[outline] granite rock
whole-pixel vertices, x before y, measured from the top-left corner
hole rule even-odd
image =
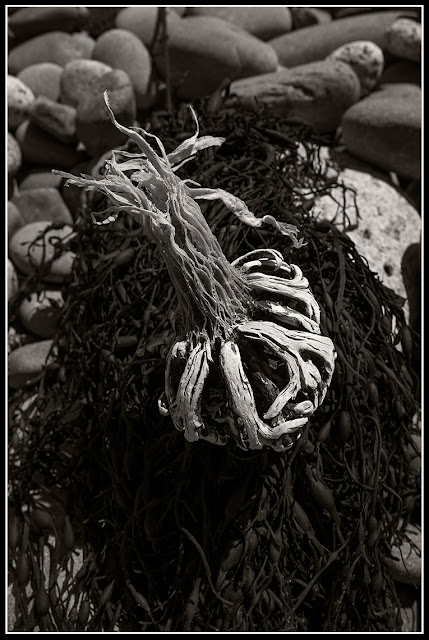
[[[9,178],[13,178],[17,174],[20,169],[22,165],[22,153],[20,144],[16,138],[8,131],[7,140],[7,154],[8,176]]]
[[[154,6],[132,6],[121,9],[117,14],[115,20],[115,27],[119,29],[124,29],[133,33],[148,47],[152,44],[159,15],[158,7]],[[167,32],[169,36],[173,25],[181,20],[178,12],[167,8]]]
[[[388,51],[393,55],[399,58],[403,58],[420,64],[421,58],[422,32],[422,27],[420,23],[414,20],[407,18],[400,18],[387,28],[386,32],[387,46]]]
[[[69,105],[59,103],[43,96],[39,96],[34,101],[29,111],[29,120],[61,142],[65,144],[77,144],[78,141],[76,133],[76,109]]]
[[[18,207],[25,224],[38,221],[61,222],[67,224],[73,224],[73,218],[58,189],[50,187],[40,187],[31,189],[21,190],[13,199],[13,203]]]
[[[36,342],[19,347],[10,353],[8,359],[8,380],[9,386],[13,389],[21,389],[35,383],[46,368],[52,366],[52,359],[50,356],[53,345],[53,339]]]
[[[220,18],[236,25],[263,41],[269,40],[292,30],[292,19],[291,10],[286,7],[280,6],[220,6],[216,7],[204,6],[197,7],[189,7],[186,13],[186,17],[197,16],[203,16]]]
[[[18,208],[15,203],[9,200],[7,204],[7,214],[8,236],[8,242],[16,232],[19,229],[25,224],[24,220]]]
[[[31,333],[45,339],[51,339],[55,337],[58,319],[64,303],[62,292],[57,290],[43,290],[40,292],[33,292],[21,302],[18,312],[19,318],[24,328]]]
[[[16,131],[16,136],[22,151],[23,161],[30,165],[36,165],[60,169],[68,169],[83,159],[84,153],[78,150],[73,146],[66,145],[27,119],[20,125]]]
[[[345,113],[342,120],[342,130],[344,142],[349,151],[361,159],[385,170],[395,172],[401,177],[419,180],[421,173],[420,165],[421,157],[421,89],[413,84],[397,84],[381,85],[379,89],[349,108]]]
[[[136,100],[137,108],[142,109],[148,108],[149,100],[148,91],[152,68],[151,58],[146,47],[140,39],[134,34],[124,29],[112,29],[105,32],[97,39],[92,56],[93,59],[100,61],[116,69],[121,69],[127,73],[131,81],[133,87]]]
[[[49,7],[43,7],[31,6],[22,8],[9,17],[8,26],[15,37],[19,40],[58,30],[66,31],[72,33],[85,28],[89,13],[87,7],[72,7],[67,6],[57,7],[53,6]]]
[[[113,70],[111,66],[97,60],[81,59],[72,61],[64,67],[60,80],[60,98],[62,103],[76,107],[88,94],[91,90],[92,86],[103,76]]]
[[[32,90],[34,96],[44,96],[54,101],[58,101],[60,94],[60,78],[63,71],[63,67],[57,64],[49,62],[45,62],[30,65],[19,72],[17,77]]]
[[[361,86],[361,97],[365,96],[373,90],[379,82],[384,66],[384,59],[383,52],[379,46],[372,42],[364,40],[350,43],[343,45],[331,53],[326,60],[338,60],[349,64],[359,78]]]
[[[27,118],[31,106],[35,98],[33,93],[29,87],[24,84],[20,79],[12,75],[7,75],[7,98],[8,120],[8,130],[13,131]]]
[[[313,63],[289,69],[282,69],[276,72],[247,78],[233,82],[230,89],[231,104],[237,102],[248,108],[258,109],[259,104],[269,105],[272,112],[286,117],[298,117],[309,123],[320,133],[334,131],[340,123],[343,113],[360,98],[360,81],[350,66],[342,62],[330,60]]]

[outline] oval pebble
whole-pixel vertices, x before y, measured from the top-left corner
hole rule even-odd
[[[50,339],[36,342],[19,347],[10,353],[8,359],[8,380],[9,386],[13,389],[21,389],[35,383],[44,370],[52,365],[52,359],[50,355],[54,341]]]
[[[78,151],[74,145],[66,145],[27,119],[16,129],[16,138],[21,148],[23,161],[30,165],[36,165],[60,169],[68,169],[81,161],[86,154],[82,151]]]
[[[80,30],[85,27],[87,22],[89,13],[87,7],[77,7],[67,6],[57,7],[53,6],[49,7],[41,7],[34,6],[21,8],[11,16],[9,17],[8,26],[17,39],[21,39],[32,37],[52,31],[59,30],[67,31],[71,33]]]
[[[9,254],[14,266],[25,274],[29,275],[44,267],[48,262],[54,258],[55,252],[55,245],[61,240],[67,241],[71,236],[73,229],[69,224],[47,230],[47,227],[51,227],[51,222],[39,221],[25,225],[15,233],[9,244]],[[57,283],[66,281],[71,278],[75,254],[70,250],[66,249],[50,264],[48,272],[43,271],[42,276],[44,281]]]
[[[63,296],[61,291],[53,290],[44,290],[39,292],[34,292],[24,299],[20,305],[18,311],[20,320],[24,328],[31,333],[46,339],[50,339],[54,337],[56,333],[58,319],[64,304]]]
[[[36,97],[41,95],[57,102],[60,96],[60,79],[63,71],[63,67],[57,64],[49,62],[43,62],[41,63],[33,64],[23,69],[19,72],[17,77],[28,86]]]
[[[374,43],[369,41],[356,41],[341,46],[330,54],[326,60],[338,60],[349,64],[359,78],[361,86],[361,98],[369,93],[377,86],[384,68],[384,57],[382,49]]]
[[[13,131],[27,118],[29,110],[35,98],[33,93],[30,88],[23,83],[20,79],[12,75],[7,75],[7,97],[8,119],[8,126],[9,130]]]
[[[30,121],[64,144],[77,144],[78,141],[76,133],[76,109],[69,105],[59,103],[44,96],[39,96],[34,100],[29,111],[29,117]]]
[[[121,9],[116,16],[115,21],[115,28],[124,29],[133,33],[148,47],[151,45],[154,36],[159,14],[159,8],[155,6],[134,6]],[[173,24],[180,22],[181,18],[176,11],[167,10],[167,32],[169,35]]]
[[[51,187],[57,189],[61,188],[63,181],[62,177],[52,173],[52,171],[40,169],[41,170],[33,169],[26,173],[19,184],[19,190],[24,191],[29,189],[46,188]]]
[[[236,25],[258,38],[264,41],[271,39],[288,32],[292,30],[292,17],[290,8],[279,6],[220,6],[216,7],[204,6],[197,7],[189,7],[186,13],[186,17],[195,16],[204,16],[220,18]]]
[[[8,173],[8,178],[13,178],[17,174],[20,169],[22,165],[22,154],[21,147],[17,139],[8,131],[7,144],[7,151]]]
[[[421,62],[422,27],[420,23],[414,20],[406,18],[400,18],[393,23],[386,31],[387,47],[388,51],[395,56],[414,62]]]
[[[49,62],[57,64],[63,67],[69,62],[75,59],[84,58],[91,58],[92,52],[95,42],[91,37],[84,33],[76,33],[70,34],[63,31],[55,31],[37,36],[18,45],[9,52],[8,59],[9,72],[15,76],[23,69],[31,65],[38,63]]]
[[[7,264],[7,295],[8,301],[10,300],[17,294],[19,285],[17,276],[15,268],[13,264],[8,257]]]
[[[405,539],[396,542],[391,548],[391,558],[384,558],[384,562],[390,570],[393,579],[401,583],[419,585],[421,580],[422,560],[421,556],[422,544],[422,536],[420,527],[409,523],[405,528],[405,532],[409,540]]]
[[[8,201],[7,206],[7,212],[8,234],[8,241],[10,240],[16,231],[22,227],[25,223],[23,218],[18,208],[12,201]]]
[[[80,101],[86,97],[92,86],[98,79],[113,70],[111,66],[97,60],[82,59],[80,60],[75,60],[69,63],[64,68],[60,80],[60,98],[62,103],[77,107]]]
[[[152,68],[151,58],[146,47],[140,39],[134,34],[124,29],[112,29],[105,32],[97,39],[92,56],[93,59],[102,62],[111,67],[117,69],[121,69],[127,73],[131,81],[133,87],[138,109],[145,109],[148,104],[148,91]]]
[[[57,222],[61,222],[67,224],[73,224],[73,218],[58,189],[50,187],[40,187],[20,191],[13,199],[13,203],[18,207],[25,224],[38,221]]]

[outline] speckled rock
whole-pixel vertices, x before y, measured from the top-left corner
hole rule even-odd
[[[400,18],[387,28],[386,32],[387,46],[388,51],[395,56],[419,63],[421,59],[422,27],[420,23],[414,20],[406,18]]]
[[[410,523],[405,527],[405,531],[409,540],[396,541],[391,548],[391,558],[387,557],[383,560],[390,570],[393,578],[400,583],[419,585],[421,580],[422,558],[421,559],[422,539],[421,528]]]
[[[63,67],[57,64],[49,62],[41,62],[43,63],[33,64],[20,71],[17,77],[28,86],[36,97],[41,95],[55,101],[59,100],[60,92],[60,78],[63,71]]]
[[[23,190],[13,197],[13,203],[17,206],[24,220],[25,224],[38,221],[60,222],[68,224],[73,224],[73,218],[58,189],[46,187]]]
[[[401,270],[409,305],[410,312],[409,323],[412,329],[420,333],[421,331],[422,292],[421,273],[422,264],[421,257],[421,242],[413,242],[408,246],[404,252],[401,263]]]
[[[35,98],[33,93],[30,88],[23,83],[20,79],[12,75],[7,75],[7,97],[8,119],[8,130],[13,131],[27,118],[29,110]]]
[[[115,28],[124,29],[133,33],[148,47],[151,45],[155,32],[158,16],[158,7],[154,6],[133,6],[124,8],[117,13],[115,20]],[[179,15],[175,10],[167,9],[167,31],[169,35],[173,24],[181,20]]]
[[[231,99],[231,105],[237,102],[249,108],[258,109],[258,105],[263,104],[269,105],[273,112],[283,116],[290,116],[302,118],[310,124],[320,133],[324,133],[335,130],[340,123],[343,113],[360,98],[360,81],[349,65],[338,61],[323,61],[296,67],[292,69],[284,69],[271,73],[244,79],[233,82],[230,89]]]
[[[84,33],[76,33],[70,34],[63,31],[55,31],[37,36],[18,45],[9,52],[8,59],[9,72],[15,76],[23,69],[31,65],[38,63],[49,62],[57,64],[63,67],[69,62],[75,59],[86,58],[91,58],[92,52],[95,42],[91,37]]]
[[[290,7],[290,11],[292,16],[293,29],[298,29],[318,24],[323,24],[331,21],[332,17],[331,13],[323,8],[311,7],[302,6],[304,7]]]
[[[124,29],[112,29],[105,32],[97,39],[92,56],[94,60],[100,61],[116,69],[121,69],[127,73],[132,83],[136,100],[137,107],[143,109],[147,108],[149,101],[148,89],[152,70],[151,58],[146,47],[140,39],[134,34]]]
[[[288,32],[292,30],[292,17],[291,12],[287,7],[277,6],[220,6],[216,7],[204,6],[197,7],[189,7],[186,12],[186,17],[195,16],[203,16],[214,17],[223,19],[240,27],[249,33],[264,41],[271,39]]]
[[[43,96],[39,96],[34,101],[29,111],[29,120],[64,144],[77,144],[78,141],[76,133],[76,109],[69,105],[59,103]]]
[[[176,89],[177,95],[181,100],[189,100],[211,94],[227,77],[231,80],[271,72],[277,68],[277,56],[269,44],[261,41],[240,28],[219,18],[209,17],[186,17],[172,24],[168,39],[172,86]],[[165,63],[162,48],[158,48],[154,53],[154,62],[163,77],[165,77]]]
[[[409,83],[421,86],[422,72],[421,65],[407,60],[399,60],[391,64],[384,70],[380,80],[380,84],[403,83]]]
[[[81,101],[77,107],[76,126],[78,138],[84,144],[89,156],[98,156],[105,150],[115,148],[125,142],[127,136],[119,131],[113,124],[110,119],[103,96],[104,90],[108,91],[110,106],[118,121],[125,126],[132,126],[136,117],[136,105],[133,88],[128,74],[124,70],[117,69],[106,74],[94,82],[87,94]]]
[[[8,236],[8,242],[18,229],[20,229],[25,224],[24,220],[20,212],[15,203],[8,201],[7,206],[7,214]]]
[[[345,144],[350,152],[359,158],[383,169],[395,172],[401,177],[415,179],[420,179],[421,133],[421,89],[414,84],[391,84],[381,86],[379,90],[374,92],[347,110],[342,119],[342,131]]]
[[[51,170],[39,170],[35,169],[30,171],[24,175],[22,179],[19,183],[19,190],[22,191],[32,189],[51,187],[57,189],[61,188],[63,180],[61,176],[53,174]]]
[[[107,73],[113,70],[111,66],[96,60],[80,59],[82,60],[75,60],[69,63],[64,67],[60,80],[60,98],[62,103],[76,107],[82,99],[84,99],[95,82]]]
[[[19,143],[15,137],[8,131],[7,142],[7,153],[8,173],[8,177],[11,178],[15,176],[18,172],[22,165],[22,154],[21,147]]]
[[[361,85],[361,98],[369,93],[377,86],[384,68],[384,58],[383,51],[374,43],[366,40],[364,41],[357,41],[343,45],[331,53],[327,58],[329,60],[338,60],[349,64],[359,78]]]
[[[58,30],[66,31],[72,33],[80,30],[86,26],[89,13],[87,7],[72,7],[67,6],[57,7],[53,6],[49,7],[42,7],[33,6],[21,8],[8,18],[8,26],[17,39],[23,39],[36,36],[48,32]]]
[[[370,269],[375,272],[383,283],[405,299],[407,296],[401,272],[401,259],[409,243],[419,241],[421,228],[421,220],[417,211],[396,188],[389,183],[389,175],[357,159],[342,149],[322,148],[322,156],[335,162],[340,168],[338,180],[355,191],[346,191],[346,210],[352,226],[358,225],[356,229],[347,231],[361,255],[367,259]],[[333,220],[339,209],[338,202],[343,202],[342,191],[339,187],[332,189],[331,195],[324,195],[316,200],[311,214],[319,220]],[[361,219],[356,218],[355,197]],[[341,220],[336,220],[342,229]]]
[[[19,318],[24,328],[31,333],[43,338],[48,339],[54,338],[56,331],[58,318],[64,305],[62,292],[57,290],[44,290],[40,292],[34,292],[24,299],[20,305],[19,310]]]
[[[49,168],[68,169],[82,160],[85,154],[81,151],[79,151],[73,146],[66,145],[55,138],[27,119],[20,125],[16,131],[16,136],[22,151],[22,156],[25,163],[32,165],[44,166]]]
[[[53,341],[50,339],[28,344],[18,348],[8,355],[8,380],[9,386],[13,389],[17,389],[24,388],[36,382],[46,367],[52,366],[52,359],[50,355],[52,349]]]
[[[66,281],[71,278],[75,254],[70,250],[63,250],[60,256],[51,263],[48,269],[47,264],[55,257],[55,245],[63,239],[65,243],[71,236],[72,228],[69,224],[47,230],[51,226],[51,222],[40,221],[27,224],[16,232],[9,243],[9,252],[10,258],[17,269],[25,274],[31,274],[43,267],[43,281],[58,283]]]
[[[386,38],[386,28],[404,13],[397,11],[380,11],[373,13],[344,18],[326,23],[302,28],[276,38],[269,41],[277,53],[280,64],[288,67],[292,67],[310,62],[324,59],[333,51],[344,44],[365,39],[375,43],[384,50],[387,43]]]
[[[18,292],[18,278],[13,264],[9,258],[7,260],[7,295],[8,301],[12,299]]]

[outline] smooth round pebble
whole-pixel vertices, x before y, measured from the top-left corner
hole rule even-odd
[[[7,75],[7,97],[8,119],[8,129],[12,131],[14,130],[27,118],[29,110],[35,98],[34,94],[29,87],[24,84],[20,79],[12,75]]]
[[[22,154],[21,147],[17,139],[8,131],[7,144],[7,151],[8,173],[8,177],[11,178],[15,176],[21,168],[22,164]]]
[[[28,164],[60,169],[68,169],[82,160],[85,155],[83,151],[78,151],[74,145],[66,145],[48,133],[32,122],[26,120],[20,125],[16,131],[16,138],[21,148],[23,161]]]
[[[55,31],[37,36],[18,45],[9,52],[8,59],[9,72],[15,76],[23,69],[31,65],[38,63],[49,62],[57,64],[63,67],[69,62],[75,59],[84,58],[91,58],[92,52],[95,42],[91,37],[84,33],[76,33],[70,34],[63,31]]]
[[[65,144],[77,144],[78,141],[76,133],[76,109],[69,105],[59,103],[44,96],[39,96],[34,101],[29,111],[29,120],[61,142]]]
[[[384,65],[384,57],[382,49],[374,43],[369,41],[356,41],[341,46],[330,54],[326,60],[338,60],[343,62],[349,64],[359,78],[361,86],[361,97],[365,96],[373,90],[377,85],[383,71]]]
[[[7,204],[7,213],[8,235],[8,242],[17,231],[17,230],[24,226],[25,222],[17,206],[13,202],[9,200]]]
[[[46,339],[50,339],[54,337],[56,333],[58,318],[64,303],[62,292],[57,290],[44,290],[40,292],[34,292],[24,299],[20,305],[18,313],[21,322],[25,329],[33,334]]]
[[[401,583],[419,585],[421,580],[422,562],[421,552],[422,548],[422,535],[420,527],[412,524],[408,523],[404,530],[411,542],[405,539],[397,542],[391,547],[391,558],[385,557],[384,562],[390,570],[393,579]]]
[[[113,70],[111,66],[97,60],[82,59],[80,60],[75,60],[69,63],[64,68],[60,80],[60,98],[62,103],[77,107],[80,101],[85,98],[95,82],[107,73]]]
[[[400,18],[393,23],[386,31],[387,48],[389,52],[395,56],[419,63],[421,59],[422,29],[421,24],[414,20],[406,18]]]
[[[133,87],[138,108],[145,109],[148,104],[148,91],[152,68],[151,58],[147,49],[143,43],[136,35],[125,29],[112,29],[105,32],[97,39],[92,56],[94,60],[98,60],[115,69],[121,69],[127,73],[131,81]]]
[[[54,101],[58,101],[60,94],[60,79],[63,71],[63,67],[57,64],[49,62],[44,62],[33,64],[23,69],[19,72],[17,77],[32,90],[34,96],[44,96]]]
[[[55,245],[63,239],[67,242],[73,231],[71,225],[65,225],[45,231],[52,223],[44,221],[38,221],[26,225],[16,232],[9,243],[9,254],[14,266],[25,274],[29,275],[34,273],[52,260],[55,254]],[[75,254],[70,250],[64,250],[59,257],[50,264],[49,269],[43,276],[43,280],[47,282],[64,282],[71,278]]]
[[[50,170],[39,170],[32,170],[26,173],[19,184],[19,190],[22,191],[30,189],[44,188],[51,187],[56,189],[60,189],[63,181],[62,177],[52,173]]]
[[[158,14],[159,8],[155,6],[132,6],[121,9],[117,14],[115,20],[115,27],[119,29],[124,29],[133,33],[148,47],[151,45],[155,32],[156,25],[158,20]],[[180,22],[181,19],[177,12],[168,9],[166,13],[167,15],[167,32],[169,35],[173,24]]]
[[[8,257],[7,264],[7,295],[8,301],[14,297],[17,293],[19,284],[18,279],[15,268],[13,264]]]
[[[51,31],[60,30],[71,32],[79,31],[86,26],[89,13],[86,7],[63,6],[59,7],[52,6],[48,7],[43,7],[32,6],[21,8],[8,18],[8,26],[16,38],[21,39],[31,37]]]
[[[238,26],[258,38],[264,41],[271,39],[288,32],[292,30],[292,17],[290,8],[279,6],[220,6],[216,7],[204,6],[197,7],[189,7],[186,12],[186,17],[197,16],[203,16],[220,18]]]
[[[54,340],[50,339],[32,343],[19,347],[10,353],[8,359],[8,380],[9,386],[13,389],[20,389],[35,383],[44,370],[52,365],[52,359],[50,356]]]
[[[58,189],[50,187],[40,187],[20,191],[13,199],[13,202],[17,207],[21,214],[25,224],[38,221],[55,222],[61,222],[67,224],[73,224],[73,218]]]

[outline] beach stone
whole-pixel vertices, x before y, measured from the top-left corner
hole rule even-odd
[[[332,14],[324,8],[308,7],[290,7],[290,11],[292,16],[293,29],[298,29],[317,24],[321,24],[332,21]]]
[[[337,48],[348,43],[363,40],[368,40],[376,44],[384,51],[387,44],[386,31],[389,26],[404,13],[397,11],[379,11],[345,18],[296,30],[268,41],[276,52],[278,56],[279,63],[287,67],[291,67],[315,61],[324,59]]]
[[[397,541],[391,547],[391,558],[385,557],[384,562],[390,570],[393,579],[401,583],[408,584],[419,585],[421,580],[421,568],[422,560],[421,556],[422,540],[421,528],[409,522],[405,527],[405,531],[412,543],[407,540]],[[418,552],[412,545],[417,546]],[[403,526],[400,520],[399,527]]]
[[[341,125],[344,142],[349,151],[361,159],[383,169],[395,172],[401,177],[413,179],[419,179],[421,174],[420,164],[421,148],[421,89],[414,84],[399,84],[381,85],[379,89],[352,106],[344,114]]]
[[[28,116],[29,110],[35,98],[33,93],[30,88],[23,83],[20,79],[12,75],[7,75],[7,97],[8,119],[8,129],[13,132]]]
[[[84,33],[76,33],[70,34],[64,31],[53,31],[32,38],[18,45],[9,52],[8,59],[9,72],[15,76],[23,69],[27,67],[38,63],[51,62],[63,67],[69,62],[75,59],[86,58],[91,58],[92,52],[95,42],[91,37]]]
[[[384,59],[383,52],[379,46],[372,42],[364,40],[350,43],[343,45],[331,53],[326,60],[338,60],[349,64],[359,78],[361,86],[361,98],[369,93],[377,86],[384,68]]]
[[[23,226],[24,226],[25,222],[18,208],[15,203],[9,200],[7,204],[7,213],[8,235],[8,242],[16,231]]]
[[[352,226],[358,225],[354,230],[346,230],[360,254],[365,257],[371,270],[378,274],[380,281],[406,299],[407,295],[401,271],[401,262],[403,254],[410,243],[419,242],[421,229],[421,219],[417,211],[408,201],[390,182],[389,175],[357,159],[343,149],[322,147],[322,157],[335,163],[339,169],[337,181],[352,189],[345,192],[345,207]],[[316,199],[312,214],[318,220],[332,220],[341,209],[339,203],[343,203],[343,190],[339,187],[333,187],[330,192]],[[361,218],[356,218],[356,204]],[[337,219],[336,222],[343,231],[341,221]]]
[[[56,225],[52,229],[46,230],[53,224],[45,221],[37,221],[24,226],[15,233],[9,244],[9,252],[10,258],[17,269],[27,275],[33,274],[51,260],[55,254],[55,245],[62,239],[68,239],[73,229],[70,225]],[[62,254],[51,264],[48,272],[42,276],[44,281],[58,283],[68,281],[71,277],[75,254],[69,250],[64,250]]]
[[[247,78],[233,82],[230,89],[231,103],[237,102],[245,107],[257,110],[261,104],[269,105],[271,112],[287,117],[299,117],[309,123],[320,133],[334,131],[340,123],[343,113],[360,98],[360,81],[350,66],[340,61],[328,60],[296,67],[292,69],[282,69],[273,73]]]
[[[67,6],[57,7],[53,6],[49,7],[42,7],[33,6],[21,8],[8,18],[8,26],[17,39],[23,39],[36,36],[47,32],[59,30],[66,31],[72,33],[80,30],[85,27],[89,13],[87,7],[71,7]]]
[[[46,367],[52,366],[52,359],[50,355],[53,343],[52,339],[32,343],[19,347],[10,353],[8,357],[8,380],[9,386],[13,389],[20,389],[29,386],[35,382]]]
[[[17,76],[25,84],[30,88],[35,96],[44,96],[54,101],[58,101],[60,94],[60,78],[63,71],[63,67],[57,64],[49,62],[45,62],[31,65],[20,71]]]
[[[60,98],[62,103],[72,106],[77,107],[80,101],[85,98],[95,82],[107,73],[113,70],[111,66],[97,60],[82,59],[72,61],[65,66],[60,79]]]
[[[189,7],[186,13],[186,17],[197,16],[203,16],[220,18],[236,25],[258,38],[264,41],[269,40],[292,30],[292,17],[291,10],[286,7],[276,6],[222,6],[216,7],[200,6],[198,7]]]
[[[20,191],[13,199],[13,203],[18,207],[25,224],[37,221],[62,222],[68,224],[73,224],[73,218],[58,189],[50,187],[41,187]]]
[[[410,311],[409,324],[413,330],[420,334],[421,332],[421,310],[422,298],[421,275],[421,242],[412,242],[406,249],[402,257],[401,266],[401,270],[407,296]]]
[[[44,290],[40,292],[34,292],[24,299],[20,305],[18,310],[19,318],[24,328],[31,333],[45,339],[53,339],[56,333],[57,323],[61,310],[64,305],[62,292],[57,290]]]
[[[133,125],[136,117],[136,105],[132,83],[127,73],[121,69],[116,69],[101,77],[93,83],[86,96],[82,99],[77,108],[76,127],[78,138],[84,145],[89,155],[93,157],[101,155],[104,151],[115,148],[125,142],[127,136],[118,130],[111,121],[106,106],[103,94],[106,89],[108,93],[110,106],[117,120],[124,126],[129,127]]]
[[[421,86],[422,69],[420,64],[405,60],[398,60],[385,68],[380,79],[380,84],[407,83],[415,84]]]
[[[105,32],[97,39],[92,56],[94,60],[100,61],[116,69],[121,69],[127,73],[131,81],[133,87],[136,100],[137,108],[144,109],[148,106],[149,102],[148,92],[152,69],[152,65],[151,58],[147,49],[143,43],[136,35],[125,29],[112,29]]]
[[[34,101],[29,111],[29,120],[64,144],[77,144],[78,141],[76,133],[76,109],[69,105],[59,103],[43,96],[39,96]]]
[[[32,122],[26,120],[20,125],[16,131],[16,136],[22,151],[23,161],[28,164],[60,169],[68,169],[83,159],[84,153],[78,150],[73,146],[66,145],[48,133]]]
[[[35,169],[25,174],[20,183],[19,184],[19,191],[25,191],[23,190],[42,188],[51,187],[56,189],[60,189],[63,181],[62,177],[54,174],[49,170],[39,170]]]
[[[18,292],[19,284],[18,279],[15,268],[13,264],[9,258],[7,260],[7,295],[8,301],[12,299]]]
[[[155,6],[130,6],[122,9],[117,13],[114,26],[119,29],[124,29],[133,33],[148,47],[152,44],[158,19],[159,12],[159,8]],[[167,8],[166,17],[168,37],[170,36],[172,25],[182,20],[177,12]]]
[[[414,20],[407,18],[400,18],[387,28],[386,32],[387,48],[389,52],[395,56],[414,62],[420,63],[421,59],[422,28],[420,23]]]
[[[215,17],[195,16],[197,17],[184,18],[172,23],[168,41],[170,60],[171,81],[179,99],[190,100],[211,94],[227,78],[231,80],[275,71],[277,67],[277,57],[270,45],[256,38],[237,26]],[[161,75],[165,78],[165,62],[162,48],[157,48],[153,53],[154,62]]]
[[[8,174],[8,178],[13,178],[17,174],[20,169],[22,165],[22,154],[21,147],[17,139],[8,131],[7,142],[7,152]]]

